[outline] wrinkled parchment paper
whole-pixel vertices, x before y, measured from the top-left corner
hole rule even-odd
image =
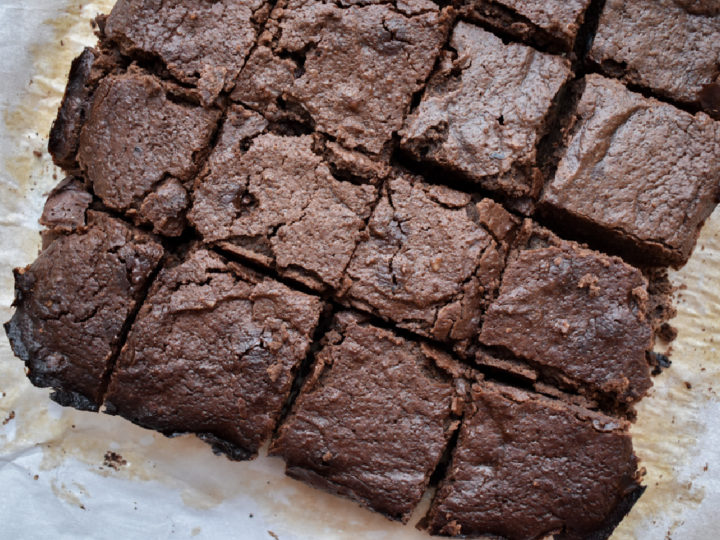
[[[195,538],[282,539],[302,538],[393,539],[429,538],[413,527],[429,504],[427,496],[407,527],[393,523],[350,502],[309,488],[284,476],[281,460],[263,456],[253,462],[235,463],[213,455],[208,446],[189,435],[169,439],[115,417],[64,409],[49,401],[48,391],[32,387],[25,377],[22,363],[13,357],[3,331],[0,341],[0,538]],[[679,287],[676,325],[681,333],[672,346],[672,367],[656,379],[652,395],[640,404],[634,432],[635,449],[647,471],[647,491],[614,535],[614,539],[708,539],[720,537],[720,397],[720,367],[715,340],[720,339],[720,210],[706,224],[691,262],[671,277]],[[89,19],[110,9],[113,0],[0,0],[0,201],[0,320],[9,320],[13,291],[11,268],[31,263],[39,251],[38,223],[45,195],[61,177],[46,153],[46,137],[60,101],[71,59],[94,40]],[[123,460],[105,461],[108,451],[119,454]]]

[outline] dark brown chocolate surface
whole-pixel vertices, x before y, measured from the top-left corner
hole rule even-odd
[[[295,118],[334,138],[348,148],[359,148],[379,155],[402,124],[414,93],[421,89],[433,66],[449,28],[449,13],[428,0],[410,0],[394,3],[379,3],[358,1],[338,2],[315,0],[280,0],[272,13],[265,32],[238,79],[232,98],[262,113],[270,119]]]
[[[195,432],[208,439],[217,449],[236,459],[245,459],[255,456],[259,447],[272,433],[289,394],[295,374],[307,354],[322,308],[320,299],[291,289],[204,250],[191,253],[186,261],[160,273],[136,319],[118,359],[105,401],[107,409],[143,426],[171,434],[179,432]]]
[[[473,399],[467,409],[446,478],[441,482],[427,517],[430,533],[454,536],[487,536],[508,539],[531,539],[549,536],[560,539],[606,539],[643,490],[626,422],[510,387],[481,382],[473,385]]]
[[[716,0],[607,0],[604,7],[589,56],[609,76],[620,77],[628,83],[650,89],[657,94],[679,102],[702,104],[701,93],[704,85],[720,82],[720,2]]]
[[[286,422],[281,426],[277,438],[271,445],[270,454],[284,457],[288,474],[316,486],[351,498],[393,519],[406,521],[421,498],[451,436],[457,427],[456,413],[461,411],[465,392],[463,380],[452,380],[463,371],[443,354],[429,347],[408,341],[388,331],[366,324],[358,316],[345,312],[338,315],[325,338],[323,347],[317,354],[312,374],[305,383]]]
[[[32,265],[16,271],[15,315],[4,327],[16,355],[26,363],[30,380],[37,386],[55,388],[54,398],[62,404],[84,409],[98,410],[107,378],[119,346],[124,326],[141,298],[147,283],[163,255],[163,248],[153,237],[105,214],[91,211],[88,215],[88,224],[75,233],[59,237],[44,250]]]
[[[268,267],[276,268],[280,273],[315,289],[339,286],[343,273],[360,238],[377,195],[377,188],[370,184],[360,185],[336,179],[331,173],[327,162],[313,151],[313,137],[263,134],[253,138],[265,125],[260,115],[236,108],[225,123],[219,144],[209,159],[206,171],[197,183],[190,218],[206,242],[215,243],[227,250]]]
[[[416,333],[442,341],[456,342],[461,349],[475,336],[485,309],[497,290],[517,220],[499,205],[486,198],[475,204],[469,195],[441,186],[427,184],[417,177],[396,170],[387,182],[367,228],[367,238],[359,244],[347,269],[341,299],[354,307],[370,312]]]
[[[545,247],[522,250],[512,255],[505,271],[499,295],[486,314],[480,337],[482,344],[504,347],[536,367],[554,382],[593,397],[611,398],[611,402],[629,404],[643,397],[651,385],[645,353],[652,347],[652,327],[647,314],[648,302],[647,282],[639,271],[620,260],[566,242],[564,247]]]
[[[503,33],[509,34],[526,42],[559,52],[572,50],[591,0],[463,0],[462,13],[471,20],[486,24]]]
[[[140,223],[151,223],[156,232],[171,236],[179,236],[184,228],[184,213],[189,202],[185,184],[193,178],[199,166],[198,160],[206,153],[220,115],[219,111],[198,107],[169,96],[170,88],[158,79],[139,70],[131,69],[128,73],[110,76],[102,80],[93,96],[93,102],[79,137],[78,158],[83,174],[96,195],[111,209],[126,213]]]
[[[694,116],[666,104],[629,91],[618,82],[595,75],[589,75],[575,115],[573,130],[555,176],[546,189],[541,202],[544,213],[556,221],[556,231],[563,235],[572,235],[584,230],[586,236],[632,256],[644,264],[683,265],[693,250],[700,227],[716,205],[720,191],[720,124],[701,112]]]
[[[484,189],[495,191],[507,197],[537,199],[542,187],[542,177],[537,166],[537,146],[544,134],[554,99],[571,75],[569,62],[562,58],[542,53],[523,45],[503,43],[500,38],[480,28],[460,21],[453,32],[449,51],[445,51],[440,67],[429,81],[419,105],[409,116],[401,133],[401,147],[415,158],[448,168],[479,184]]]

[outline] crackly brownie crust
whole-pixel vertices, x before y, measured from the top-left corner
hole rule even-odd
[[[497,290],[517,221],[499,205],[487,199],[475,203],[469,195],[445,187],[425,183],[418,177],[396,170],[388,180],[367,227],[367,238],[359,244],[347,269],[343,289],[338,293],[341,300],[357,308],[377,315],[413,332],[442,341],[453,342],[462,350],[475,335],[485,309]]]
[[[60,236],[48,246],[30,266],[15,271],[16,284],[15,313],[5,327],[15,354],[25,362],[29,370],[28,376],[35,386],[55,388],[54,398],[62,404],[97,411],[105,385],[105,380],[117,352],[125,324],[143,295],[146,284],[158,265],[165,250],[153,237],[103,213],[89,211],[88,224],[71,234]]]
[[[228,264],[217,255],[202,249],[192,253],[185,261],[161,272],[138,315],[119,356],[105,401],[107,409],[145,427],[168,433],[195,432],[213,442],[215,447],[235,459],[246,459],[255,455],[259,447],[271,434],[289,394],[295,374],[307,354],[322,308],[320,299],[291,289],[233,263]]]
[[[456,414],[461,412],[466,389],[462,378],[463,368],[435,349],[406,340],[390,332],[365,323],[361,317],[344,312],[337,315],[321,350],[317,353],[312,374],[306,382],[287,420],[280,428],[277,437],[271,445],[270,453],[285,458],[288,474],[316,486],[351,498],[391,518],[405,522],[421,498],[451,436],[458,424]]]
[[[541,212],[555,222],[557,232],[570,236],[580,234],[616,251],[620,251],[639,263],[680,266],[686,262],[695,244],[699,230],[716,205],[720,194],[720,124],[702,113],[692,115],[669,105],[629,91],[618,82],[598,75],[589,75],[575,114],[574,125],[556,173],[546,188],[541,203]]]
[[[492,190],[508,198],[527,198],[534,200],[539,196],[543,178],[537,165],[537,147],[546,130],[556,97],[571,75],[569,61],[518,44],[504,44],[500,38],[480,28],[460,21],[454,29],[450,43],[451,51],[446,51],[438,69],[428,83],[419,106],[409,115],[401,132],[401,147],[415,158],[448,168],[479,184],[483,189]]]
[[[484,535],[510,539],[552,537],[562,539],[606,539],[645,488],[639,486],[640,475],[626,422],[532,393],[481,381],[472,387],[472,400],[467,409],[446,478],[441,482],[427,517],[427,524],[431,533],[449,536],[473,536]]]

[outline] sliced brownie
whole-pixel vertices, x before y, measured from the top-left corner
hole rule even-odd
[[[485,309],[496,293],[517,221],[499,205],[487,199],[475,203],[469,195],[441,186],[427,184],[418,177],[396,170],[383,188],[382,195],[368,224],[367,237],[359,244],[347,269],[343,289],[339,294],[342,301],[364,311],[372,313],[418,334],[439,340],[454,342],[461,349],[476,336]]]
[[[264,21],[270,8],[270,2],[263,0],[173,0],[169,1],[147,0],[118,0],[104,24],[104,33],[108,40],[118,45],[123,54],[143,58],[159,58],[170,73],[181,82],[188,84],[197,84],[201,89],[207,103],[224,89],[229,90],[243,65],[258,35],[259,27]]]
[[[608,76],[621,77],[625,82],[651,89],[658,94],[680,102],[703,105],[708,112],[715,112],[720,119],[720,3],[716,0],[607,0],[601,16],[598,29],[589,56]]]
[[[452,434],[458,426],[457,414],[461,412],[465,395],[465,383],[458,377],[464,371],[444,354],[427,346],[408,341],[389,331],[369,325],[356,315],[345,312],[336,316],[333,326],[326,336],[323,347],[317,354],[313,372],[303,386],[290,414],[271,446],[270,453],[284,457],[289,475],[317,487],[346,496],[390,518],[405,522],[420,500]]]
[[[125,324],[143,293],[147,283],[163,256],[163,248],[153,237],[103,213],[89,211],[86,225],[71,234],[57,237],[30,266],[15,271],[16,288],[15,313],[5,327],[15,354],[27,364],[30,380],[37,386],[55,388],[52,398],[62,404],[95,411],[99,407],[108,374],[116,355]]]
[[[321,299],[288,288],[205,250],[197,250],[180,264],[164,269],[158,277],[137,317],[118,359],[105,401],[108,412],[120,415],[140,425],[167,433],[194,432],[234,459],[246,459],[255,455],[259,447],[271,434],[290,392],[295,373],[306,356],[322,309]]]
[[[702,113],[692,115],[666,104],[629,91],[618,82],[595,75],[586,77],[585,88],[575,113],[574,126],[568,139],[567,146],[554,178],[547,187],[541,201],[541,211],[554,220],[561,235],[579,235],[591,239],[599,245],[622,252],[641,264],[681,265],[686,262],[695,244],[700,228],[717,204],[720,187],[720,124]]]
[[[462,13],[471,20],[489,25],[502,33],[506,33],[534,45],[549,49],[555,52],[568,52],[572,50],[591,0],[463,0]]]
[[[200,157],[206,154],[220,115],[219,111],[199,107],[182,101],[170,93],[175,90],[182,92],[139,70],[131,68],[127,73],[109,76],[101,81],[93,96],[93,102],[79,137],[78,160],[84,174],[96,195],[111,209],[127,213],[139,222],[152,224],[156,232],[176,237],[183,231],[185,220],[184,216],[189,200],[187,184],[197,171]]]
[[[421,89],[432,69],[448,29],[449,11],[428,0],[411,0],[394,3],[353,2],[341,3],[319,0],[281,0],[272,13],[265,32],[238,79],[232,98],[266,115],[269,119],[290,118],[299,120],[335,138],[346,147],[362,149],[374,154],[380,154],[400,127],[415,92]]]
[[[442,480],[427,517],[430,533],[451,536],[485,536],[509,539],[552,538],[565,539],[606,539],[645,489],[639,485],[640,475],[626,422],[528,392],[489,383],[476,383],[472,390],[473,401],[468,405],[446,478]]]
[[[323,157],[313,151],[312,136],[284,136],[272,134],[255,135],[264,128],[264,120],[256,114],[238,108],[231,112],[224,126],[219,143],[210,157],[204,173],[196,185],[190,219],[201,234],[205,242],[214,243],[229,251],[268,267],[318,290],[338,287],[343,273],[360,238],[377,196],[377,188],[370,184],[357,184],[335,178]]]
[[[535,237],[522,239],[527,243],[516,250],[510,257],[497,298],[487,310],[480,335],[481,344],[499,347],[526,362],[541,374],[543,380],[599,400],[606,409],[621,409],[640,399],[652,385],[646,355],[653,342],[653,329],[649,318],[647,282],[640,271],[619,259],[586,249],[574,243]]]
[[[460,21],[455,27],[450,44],[452,51],[444,54],[440,67],[430,80],[419,105],[408,117],[401,133],[401,147],[415,158],[453,170],[484,188],[512,198],[527,198],[534,200],[539,196],[543,181],[537,166],[537,146],[547,129],[556,96],[572,74],[568,61],[518,44],[503,44],[500,38],[475,26]]]

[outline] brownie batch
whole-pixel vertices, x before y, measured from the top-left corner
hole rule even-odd
[[[97,18],[99,43],[74,60],[62,105],[50,135],[49,152],[68,175],[49,196],[42,217],[44,247],[35,263],[16,271],[16,312],[5,328],[15,352],[26,364],[32,384],[54,388],[52,398],[64,405],[116,414],[167,435],[192,432],[232,459],[251,459],[268,440],[270,454],[285,459],[288,475],[355,501],[405,523],[431,484],[439,484],[422,526],[435,535],[513,538],[607,538],[645,489],[628,430],[636,404],[651,389],[655,337],[672,338],[670,288],[663,268],[685,264],[720,191],[720,72],[720,4],[688,1],[559,1],[469,0],[445,7],[428,0],[369,1],[265,0],[173,1],[119,0],[110,15]]]

